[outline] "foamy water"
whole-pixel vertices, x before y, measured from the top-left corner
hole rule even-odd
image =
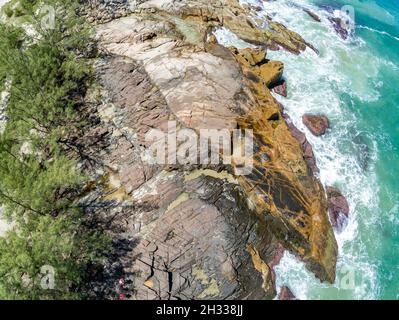
[[[381,243],[377,230],[380,208],[377,183],[373,168],[378,156],[376,137],[362,131],[358,126],[356,114],[348,110],[354,100],[369,102],[378,101],[380,97],[379,90],[383,84],[378,78],[381,68],[388,67],[398,69],[396,65],[374,55],[365,42],[355,37],[345,41],[339,37],[328,20],[329,13],[302,0],[292,1],[270,1],[243,0],[242,3],[261,6],[265,9],[256,15],[260,17],[266,13],[298,33],[320,50],[319,56],[309,49],[298,56],[282,51],[268,53],[268,58],[283,61],[285,65],[284,75],[288,84],[288,97],[275,96],[284,106],[296,126],[306,134],[314,149],[320,171],[320,179],[325,186],[336,186],[340,188],[350,204],[350,217],[346,229],[336,236],[339,248],[339,255],[337,267],[337,280],[334,285],[322,284],[293,256],[286,253],[277,269],[277,286],[288,285],[299,299],[377,299],[379,294],[378,271],[378,262],[369,256],[370,241],[359,234],[359,222],[366,231],[376,233],[372,245],[377,246]],[[332,130],[322,138],[314,137],[302,123],[302,116],[306,113],[322,113],[328,116],[332,124]],[[241,41],[237,42],[234,35],[225,29],[215,32],[219,42],[226,45],[235,45],[241,48],[246,46]],[[356,143],[359,139],[369,143],[369,159],[363,159],[356,150]],[[314,21],[301,7],[309,8],[320,16],[322,23]],[[361,165],[368,160],[368,171]]]

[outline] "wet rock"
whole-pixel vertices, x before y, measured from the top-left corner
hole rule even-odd
[[[273,92],[274,92],[284,97],[287,97],[287,84],[285,80],[279,81],[276,85],[271,88]]]
[[[325,134],[328,128],[329,129],[330,128],[330,124],[329,120],[326,116],[322,115],[318,115],[306,114],[302,117],[303,122],[313,135],[317,136],[321,136]]]
[[[280,291],[278,296],[278,300],[297,300],[297,299],[288,286],[283,286]]]
[[[283,74],[284,70],[284,65],[282,62],[278,61],[270,61],[264,64],[263,64],[259,67],[260,71],[260,75],[264,81],[265,85],[269,87],[278,82],[281,78]]]
[[[259,215],[271,211],[265,218],[268,224],[272,225],[272,229],[278,239],[286,249],[301,257],[308,268],[312,271],[323,281],[334,281],[335,275],[335,262],[337,250],[332,228],[328,221],[327,212],[327,204],[325,200],[324,190],[309,165],[302,150],[302,145],[294,136],[278,102],[272,96],[262,79],[259,66],[251,66],[238,50],[232,50],[245,76],[243,83],[249,88],[251,94],[256,98],[256,105],[252,107],[246,117],[239,121],[240,127],[254,129],[255,141],[255,150],[259,150],[254,159],[255,167],[252,174],[239,178],[240,182]],[[291,190],[301,190],[302,195],[309,198],[310,203],[315,206],[311,208],[299,199]],[[311,244],[313,252],[309,251],[306,238],[312,239]],[[270,198],[278,210],[270,208]],[[314,226],[312,231],[308,228],[316,221],[321,222]],[[272,173],[267,169],[270,164],[272,168]],[[297,213],[302,211],[308,213],[304,215]],[[304,246],[298,250],[298,243]],[[295,250],[292,241],[296,241]],[[264,181],[260,186],[259,181]],[[292,189],[287,186],[291,185]]]
[[[353,139],[354,149],[358,162],[363,170],[367,170],[369,165],[370,159],[370,150],[369,145],[365,136],[361,134],[357,134]]]
[[[206,41],[209,28],[223,25],[235,32],[241,38],[264,44],[276,43],[298,53],[306,47],[302,38],[279,24],[269,21],[274,31],[269,34],[250,23],[238,1],[221,1],[226,5],[218,6],[208,1],[182,1],[166,0],[139,3],[135,12],[129,16],[100,25],[97,29],[100,50],[104,53],[100,75],[104,98],[99,110],[103,124],[109,133],[109,145],[99,156],[105,173],[90,199],[115,206],[99,212],[115,230],[113,234],[135,243],[117,259],[124,273],[134,276],[133,299],[209,299],[272,298],[276,295],[272,271],[280,245],[303,260],[308,269],[323,281],[334,282],[337,246],[328,216],[324,190],[320,182],[311,172],[300,143],[293,135],[268,87],[282,77],[283,66],[282,62],[266,60],[266,51],[228,49],[212,41]],[[255,155],[252,171],[245,175],[236,174],[237,164],[160,165],[146,162],[144,157],[150,146],[144,135],[152,128],[166,130],[170,119],[178,122],[178,129],[249,129],[253,130]]]
[[[293,123],[290,117],[283,111],[283,116],[286,121],[289,128],[293,136],[298,142],[301,146],[303,152],[304,158],[310,170],[312,175],[318,176],[320,172],[320,171],[317,165],[315,156],[311,145],[307,139],[305,134],[298,129]],[[283,106],[281,106],[281,110],[283,110]]]
[[[311,44],[307,43],[308,47],[311,49],[318,55],[320,54],[320,52],[316,47]]]
[[[345,224],[349,215],[349,211],[350,211],[348,202],[346,198],[342,194],[340,190],[334,187],[327,187],[326,189],[328,200],[329,215],[333,226],[337,231],[341,231]]]
[[[307,8],[303,9],[304,11],[305,12],[314,20],[317,22],[321,22],[321,18],[315,13],[309,9],[305,9]]]

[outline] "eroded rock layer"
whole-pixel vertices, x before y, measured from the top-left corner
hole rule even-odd
[[[251,21],[249,9],[244,9],[235,0],[213,1],[191,0],[137,1],[128,15],[97,26],[97,33],[103,57],[97,66],[101,87],[88,98],[96,107],[101,120],[96,129],[108,142],[96,156],[103,168],[93,171],[93,186],[84,201],[101,206],[100,214],[109,220],[116,247],[124,245],[106,272],[132,278],[133,283],[127,290],[130,297],[138,299],[272,299],[276,294],[273,267],[282,246],[303,260],[308,268],[323,281],[334,281],[337,247],[327,213],[327,202],[323,188],[309,166],[301,143],[285,120],[281,107],[272,96],[268,87],[279,81],[283,72],[283,63],[267,60],[266,48],[279,46],[295,53],[305,49],[307,44],[300,36],[271,20],[267,22],[272,31],[259,28]],[[253,172],[244,176],[235,175],[234,165],[159,165],[144,160],[149,146],[144,136],[153,128],[166,130],[170,120],[178,122],[177,131],[188,129],[253,129],[255,155]],[[211,35],[212,28],[225,26],[246,41],[260,45],[259,49],[239,50],[220,46]],[[95,287],[106,295],[113,295],[103,288]]]

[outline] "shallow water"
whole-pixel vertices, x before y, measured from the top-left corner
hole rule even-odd
[[[337,268],[337,280],[334,285],[322,284],[293,256],[286,254],[277,269],[277,286],[288,285],[300,299],[395,299],[399,297],[399,234],[397,225],[399,213],[399,184],[396,175],[399,168],[399,27],[399,7],[397,1],[331,1],[289,0],[271,1],[242,0],[264,7],[265,12],[298,33],[320,50],[320,56],[309,50],[298,56],[283,52],[269,52],[267,57],[285,62],[285,75],[289,89],[288,98],[275,96],[284,106],[298,128],[304,131],[313,146],[321,173],[320,178],[324,184],[339,187],[349,200],[351,212],[348,225],[342,233],[336,235],[339,245],[339,258]],[[338,36],[328,19],[332,12],[347,4],[354,5],[356,29],[351,38],[345,41]],[[331,119],[332,129],[322,138],[313,137],[302,123],[301,118],[304,113],[324,113]],[[219,31],[217,35],[219,40],[227,44],[246,45],[236,42],[233,36],[225,31]],[[321,17],[321,23],[315,21],[300,8],[309,8]]]

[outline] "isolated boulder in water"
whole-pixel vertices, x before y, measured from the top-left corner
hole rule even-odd
[[[297,300],[297,299],[288,286],[283,286],[280,291],[279,295],[278,296],[278,300]]]
[[[329,210],[330,219],[333,226],[336,230],[341,231],[349,215],[349,205],[347,200],[342,194],[340,190],[334,187],[327,187],[328,206]]]
[[[260,73],[261,77],[264,81],[265,85],[269,87],[278,82],[281,78],[283,74],[284,69],[284,65],[282,62],[278,61],[270,61],[260,66]]]
[[[328,128],[329,129],[330,128],[330,124],[329,120],[326,116],[322,115],[317,115],[305,114],[302,119],[307,128],[310,130],[313,135],[317,136],[321,136],[325,134]]]

